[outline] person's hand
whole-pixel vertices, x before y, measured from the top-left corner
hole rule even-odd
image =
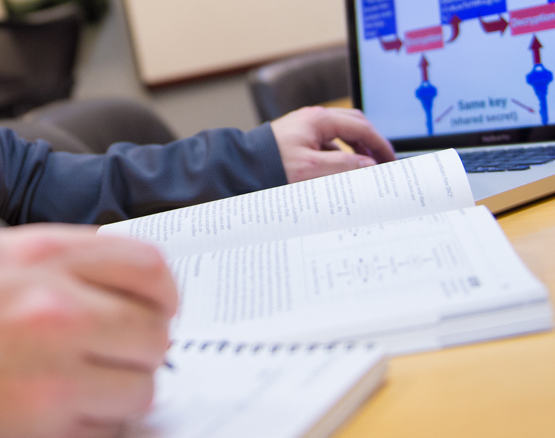
[[[313,107],[306,107],[288,114],[272,122],[271,125],[276,139],[288,182],[291,183],[359,168],[394,160],[395,156],[391,144],[377,132],[361,111],[352,109]],[[340,150],[333,142],[337,137],[352,147],[355,154]]]
[[[97,236],[93,227],[39,225],[0,229],[0,438],[54,438],[115,437],[123,421],[130,415],[143,411],[150,405],[153,395],[153,373],[162,362],[168,343],[168,321],[176,311],[177,293],[171,276],[157,250],[141,243],[121,238]]]

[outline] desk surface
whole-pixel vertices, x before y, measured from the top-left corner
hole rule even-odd
[[[370,437],[389,438],[520,438],[524,437],[551,438],[555,437],[555,332],[549,332],[390,359],[387,384],[363,406],[343,428],[335,434],[335,438],[366,438]],[[555,196],[499,216],[499,223],[526,264],[550,289],[552,303],[555,302]],[[349,106],[342,102],[333,102],[341,106]]]
[[[555,436],[555,332],[550,332],[391,359],[386,384],[336,436],[342,438],[375,437],[478,438],[483,437],[494,438],[531,437],[538,438]],[[524,261],[550,289],[553,303],[555,301],[555,270],[553,266],[555,258],[555,197],[503,216],[499,221]]]

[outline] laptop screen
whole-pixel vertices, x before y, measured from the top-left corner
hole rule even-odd
[[[555,138],[555,86],[553,75],[555,71],[555,0],[347,0],[348,9],[354,100],[381,133],[391,140],[398,150],[536,141]]]

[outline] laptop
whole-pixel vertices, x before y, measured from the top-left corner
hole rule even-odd
[[[392,143],[400,158],[444,148],[456,148],[461,156],[477,204],[484,204],[495,214],[555,193],[555,86],[553,82],[555,69],[555,0],[346,0],[351,61],[353,102]]]

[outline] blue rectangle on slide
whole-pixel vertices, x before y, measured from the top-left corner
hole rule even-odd
[[[441,18],[443,24],[449,24],[452,18],[455,14],[462,20],[474,19],[480,17],[489,15],[502,13],[507,11],[506,0],[440,0]]]
[[[381,36],[397,34],[394,0],[362,0],[364,27],[365,39],[371,39]]]

